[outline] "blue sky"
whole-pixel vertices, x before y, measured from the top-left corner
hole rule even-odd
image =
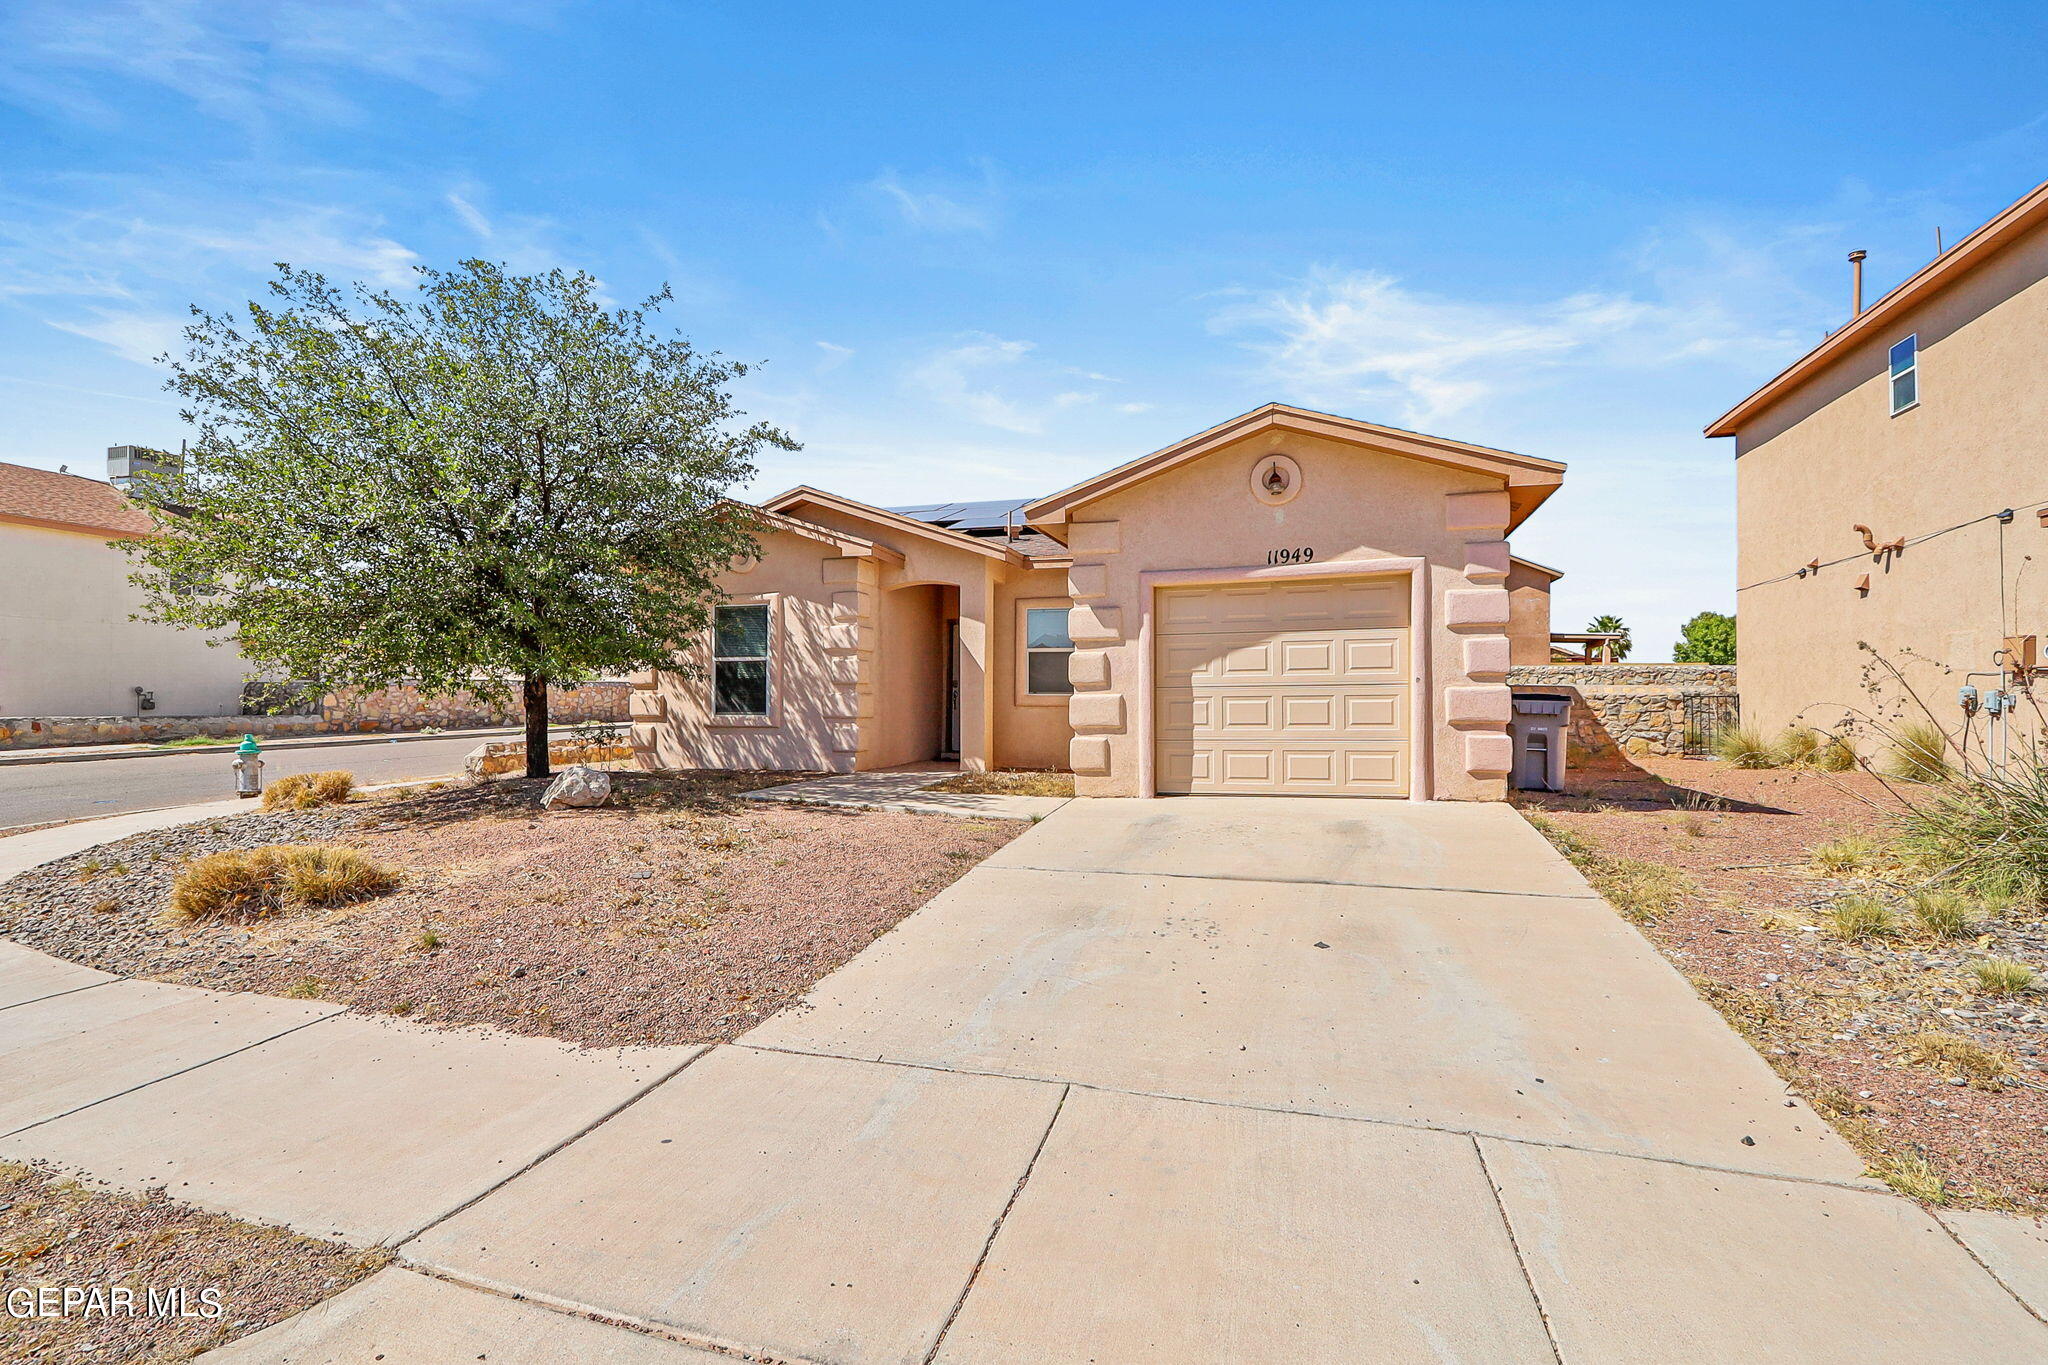
[[[886,504],[1039,494],[1274,398],[1569,461],[1567,485],[1515,540],[1518,552],[1561,568],[1556,628],[1614,610],[1635,628],[1639,657],[1666,657],[1680,620],[1733,602],[1732,453],[1699,428],[1843,320],[1849,248],[1868,248],[1875,290],[1925,263],[1939,225],[1953,240],[2048,174],[2048,13],[2037,6],[1767,5],[759,5],[9,0],[0,24],[0,459],[97,474],[108,443],[176,444],[181,427],[147,359],[173,342],[186,305],[227,306],[255,294],[274,260],[399,284],[411,266],[482,254],[521,267],[582,266],[625,301],[672,282],[672,319],[700,345],[763,364],[744,383],[748,406],[806,444],[766,464],[752,494],[806,481]]]

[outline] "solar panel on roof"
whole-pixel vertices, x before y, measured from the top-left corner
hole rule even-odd
[[[892,508],[886,509],[915,519],[961,531],[1001,529],[1013,521],[1022,522],[1014,515],[1032,499],[956,502]]]

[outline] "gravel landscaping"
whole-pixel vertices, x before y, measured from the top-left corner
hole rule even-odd
[[[2048,917],[2038,908],[1997,908],[1959,937],[1936,937],[1904,915],[1889,933],[1852,942],[1839,936],[1832,917],[1839,901],[1864,894],[1896,903],[1902,889],[1883,869],[1822,873],[1813,866],[1812,850],[1845,839],[1883,840],[1898,806],[1883,784],[1865,773],[1735,769],[1703,760],[1645,759],[1642,774],[1583,775],[1570,795],[1519,793],[1518,799],[1714,1006],[1871,1161],[1874,1173],[1909,1177],[1922,1160],[1941,1185],[1904,1178],[1893,1183],[1933,1201],[2048,1213],[2048,991],[2037,985],[2003,997],[1981,990],[1972,967],[1991,958],[2024,962],[2048,979]],[[1968,1039],[2011,1067],[2007,1077],[1970,1080],[1952,1066],[1914,1064],[1914,1040],[1930,1032]],[[1643,885],[1658,892],[1652,899],[1632,896]]]
[[[0,1323],[0,1354],[10,1361],[177,1362],[281,1320],[349,1287],[391,1260],[388,1251],[356,1249],[195,1209],[170,1200],[161,1189],[140,1197],[89,1188],[38,1167],[0,1161],[0,1296],[11,1308]],[[24,1315],[42,1300],[38,1290],[68,1288],[87,1291],[66,1310],[60,1297],[53,1316]]]
[[[354,1009],[446,1025],[483,1025],[594,1046],[726,1041],[785,1005],[1029,825],[1013,822],[734,801],[735,794],[808,774],[613,774],[614,805],[590,810],[539,811],[541,784],[518,780],[399,793],[306,812],[244,814],[138,835],[42,866],[0,885],[0,934],[45,952],[123,975],[337,1002]],[[292,912],[250,923],[171,923],[163,914],[176,868],[199,855],[278,843],[335,843],[359,849],[399,870],[398,890],[334,910]]]

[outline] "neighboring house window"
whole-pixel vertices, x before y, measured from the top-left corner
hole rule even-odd
[[[1029,608],[1025,613],[1026,690],[1029,695],[1046,696],[1069,695],[1073,690],[1069,675],[1069,662],[1073,649],[1068,629],[1069,611],[1064,607]]]
[[[1890,348],[1891,411],[1894,416],[1918,404],[1917,380],[1917,335],[1910,335]]]
[[[770,681],[769,670],[770,620],[768,603],[718,606],[714,613],[712,680],[714,715],[730,716],[766,716],[769,711]]]

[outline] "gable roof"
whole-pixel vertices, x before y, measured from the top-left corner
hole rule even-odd
[[[150,536],[155,530],[151,516],[119,490],[104,481],[0,461],[0,521],[93,533],[109,539],[132,539]]]
[[[1546,577],[1553,582],[1565,576],[1564,571],[1549,567],[1521,557],[1510,555],[1510,564],[1519,566]]]
[[[1705,428],[1708,437],[1734,436],[1742,425],[1788,395],[1850,349],[1862,343],[1901,314],[1935,296],[2030,231],[2048,223],[2048,182],[2044,182],[1923,267]]]
[[[1267,429],[1280,429],[1364,445],[1405,457],[1500,477],[1510,497],[1510,529],[1519,524],[1562,482],[1562,463],[1270,402],[1209,429],[1028,504],[1022,514],[1033,524],[1059,525],[1073,509],[1211,453],[1225,445]]]
[[[951,547],[964,549],[1011,564],[1021,565],[1029,562],[1025,555],[1007,548],[1003,542],[967,535],[887,509],[863,503],[805,485],[799,485],[765,501],[761,506],[778,514],[808,503],[862,518],[882,526],[905,531]]]
[[[892,548],[834,529],[734,500],[729,505],[743,510],[767,530],[785,532],[839,549],[845,557],[857,558],[868,557],[884,559],[897,564],[903,563],[903,556]]]

